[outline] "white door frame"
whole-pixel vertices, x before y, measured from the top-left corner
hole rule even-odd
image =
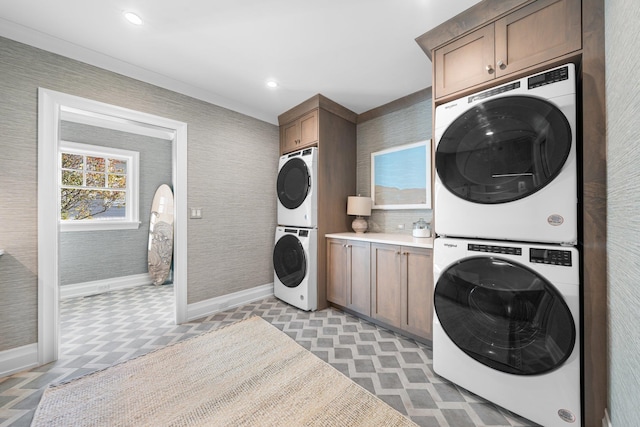
[[[62,115],[84,116],[89,121],[93,120],[110,123],[108,127],[123,130],[146,129],[145,134],[172,140],[172,169],[174,197],[174,270],[175,320],[177,325],[187,321],[187,123],[177,121],[42,88],[38,89],[38,274],[38,364],[42,365],[58,359],[59,349],[59,283],[58,272],[59,250],[59,224],[55,212],[59,212],[57,157],[60,133],[60,119]]]

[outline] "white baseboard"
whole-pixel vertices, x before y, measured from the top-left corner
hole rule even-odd
[[[107,292],[112,290],[116,290],[151,284],[152,280],[148,273],[133,275],[100,280],[68,285],[60,286],[60,299],[65,299],[86,296],[94,295]]]
[[[273,283],[272,283],[245,290],[188,305],[187,308],[187,321],[191,321],[197,319],[212,315],[230,308],[237,307],[261,299],[268,297],[273,295]]]
[[[38,347],[36,342],[28,345],[0,352],[0,378],[38,366],[38,353],[37,355]]]
[[[604,417],[602,421],[602,426],[605,427],[612,427],[612,424],[610,419],[609,414],[607,409],[605,409],[605,413]]]

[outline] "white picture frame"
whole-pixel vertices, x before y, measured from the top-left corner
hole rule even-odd
[[[431,139],[378,151],[371,154],[371,187],[372,209],[431,209]]]

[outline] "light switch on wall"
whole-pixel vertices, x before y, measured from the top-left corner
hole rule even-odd
[[[191,213],[190,218],[193,219],[202,219],[202,208],[191,208]]]

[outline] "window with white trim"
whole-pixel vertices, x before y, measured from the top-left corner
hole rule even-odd
[[[61,231],[82,230],[134,229],[139,227],[139,193],[138,189],[139,171],[139,152],[67,141],[61,141],[59,151],[59,212],[58,212]]]

